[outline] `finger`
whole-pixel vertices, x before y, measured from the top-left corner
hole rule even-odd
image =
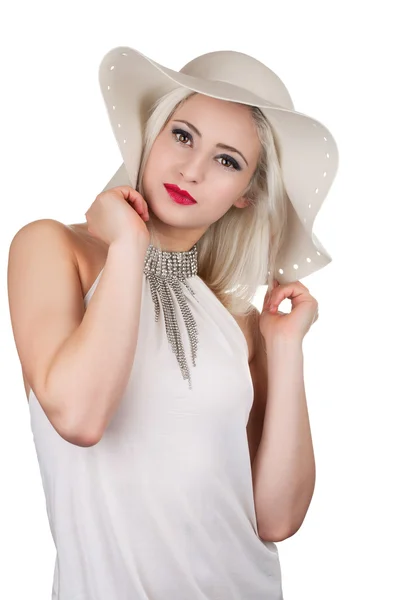
[[[304,295],[304,290],[302,286],[298,286],[296,281],[292,283],[279,286],[276,290],[273,290],[273,304],[278,304],[284,300],[284,299],[289,298],[295,302],[298,297]]]
[[[137,213],[141,215],[145,213],[145,208],[142,199],[139,197],[132,197],[126,201],[134,208]]]
[[[143,201],[143,205],[145,214],[148,216],[149,216],[148,210],[148,206],[146,201],[144,199]]]
[[[270,290],[268,290],[265,295],[264,300],[264,302],[263,305],[265,309],[268,305],[271,299],[271,295],[272,291]]]
[[[121,186],[117,186],[117,190],[118,188],[122,193],[128,195],[126,196],[131,196],[135,194],[135,193],[137,194],[136,190],[134,190],[131,186],[127,185],[123,185]]]
[[[145,200],[141,199],[141,210],[140,214],[141,214],[144,220],[150,219],[149,218],[149,216],[147,204]]]
[[[136,190],[129,186],[120,186],[119,189],[126,200],[133,202],[138,202],[136,201],[144,202],[144,200],[140,193]]]
[[[137,207],[138,212],[144,216],[147,215],[148,217],[148,210],[147,203],[143,198],[143,197],[139,195],[134,199],[138,202],[137,203],[138,209]]]

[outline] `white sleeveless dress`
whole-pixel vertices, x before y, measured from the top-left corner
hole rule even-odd
[[[183,286],[185,295],[198,327],[198,344],[196,366],[192,366],[189,340],[179,308],[175,307],[192,381],[192,391],[182,376],[177,360],[168,343],[162,309],[157,323],[149,283],[143,273],[142,302],[137,347],[131,375],[119,406],[100,441],[92,447],[79,447],[64,440],[51,425],[32,390],[29,405],[31,425],[44,491],[50,528],[57,549],[51,600],[282,600],[281,568],[276,543],[261,541],[257,529],[246,427],[253,399],[253,391],[246,340],[238,324],[198,275],[191,277],[189,283],[196,297]],[[86,308],[101,276],[102,270],[84,299]]]

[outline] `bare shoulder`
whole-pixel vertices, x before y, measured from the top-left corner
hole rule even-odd
[[[57,239],[69,249],[70,255],[76,266],[81,284],[83,298],[86,295],[107,260],[108,246],[89,234],[87,230],[87,223],[65,224],[54,219],[39,219],[23,226],[15,235],[9,248],[17,246],[22,252],[25,245],[29,245],[36,236],[40,237],[42,231],[50,232],[54,239]]]
[[[54,231],[53,232],[65,237],[66,241],[72,232],[67,225],[65,225],[59,221],[49,218],[43,218],[28,223],[21,227],[16,233],[13,238],[10,246],[13,246],[18,239],[18,243],[23,243],[27,242],[29,237],[44,230]]]
[[[57,247],[65,258],[68,257],[73,264],[75,261],[75,255],[73,249],[73,235],[71,230],[65,224],[53,219],[40,219],[26,224],[18,230],[12,239],[9,249],[8,275],[10,283],[26,274],[28,268],[33,261],[39,257],[41,264],[51,261],[52,252],[50,250],[53,245]]]
[[[52,219],[41,219],[24,225],[14,236],[10,245],[8,265],[8,292],[10,312],[13,332],[23,372],[25,389],[27,396],[31,387],[40,393],[48,365],[57,348],[79,324],[83,318],[84,306],[83,299],[106,261],[105,249],[79,224],[67,225]]]
[[[73,236],[69,228],[60,222],[52,219],[41,219],[27,224],[17,231],[10,244],[8,259],[7,284],[10,315],[13,333],[24,376],[25,389],[28,394],[28,385],[42,391],[49,359],[63,333],[63,329],[75,326],[81,318],[82,306],[81,288],[76,257],[73,248]]]

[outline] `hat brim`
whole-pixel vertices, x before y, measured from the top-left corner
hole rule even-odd
[[[180,86],[215,98],[259,107],[270,123],[277,146],[284,185],[291,203],[288,212],[288,229],[284,245],[279,256],[279,263],[283,266],[277,277],[280,282],[286,282],[303,277],[327,265],[333,259],[312,232],[315,219],[336,175],[338,167],[338,149],[332,134],[324,125],[308,115],[269,102],[248,90],[228,82],[203,79],[165,67],[132,48],[118,47],[109,51],[102,60],[99,69],[99,82],[113,131],[122,155],[123,163],[104,188],[103,191],[119,185],[129,185],[136,188],[143,142],[144,127],[151,107],[158,98]],[[292,259],[294,246],[298,249],[296,263]],[[304,256],[299,256],[299,248],[304,249]]]

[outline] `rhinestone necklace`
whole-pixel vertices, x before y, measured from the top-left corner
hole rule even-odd
[[[184,380],[188,380],[190,390],[192,386],[190,373],[185,355],[172,297],[172,293],[174,293],[181,311],[189,338],[191,348],[192,364],[196,367],[195,360],[197,355],[198,333],[197,326],[184,294],[182,284],[195,296],[194,292],[186,280],[197,275],[197,248],[196,244],[189,251],[163,251],[149,243],[146,254],[144,268],[144,273],[150,285],[151,294],[155,309],[155,321],[158,321],[160,313],[160,299],[163,308],[167,338],[176,357]]]

